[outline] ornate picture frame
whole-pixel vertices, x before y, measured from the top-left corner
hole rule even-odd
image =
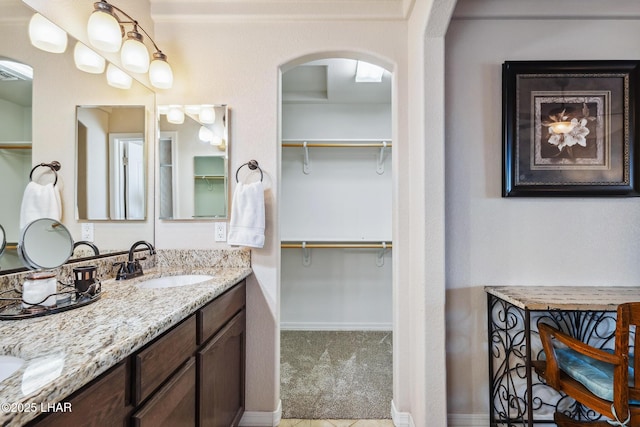
[[[640,122],[635,116],[639,113],[638,100],[640,61],[622,60],[618,61],[508,61],[503,64],[503,197],[524,196],[640,196],[636,166],[638,153],[637,127]]]

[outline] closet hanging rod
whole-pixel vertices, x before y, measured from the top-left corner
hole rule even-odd
[[[32,146],[30,145],[14,145],[10,144],[4,145],[0,145],[0,149],[9,149],[7,150],[16,149],[32,149]]]
[[[372,143],[331,143],[311,142],[307,142],[306,147],[313,148],[311,147],[326,148],[357,148],[374,147],[379,148],[385,146],[384,142]],[[303,142],[283,142],[281,147],[305,147],[305,143]],[[393,143],[389,142],[386,145],[386,147],[391,147]]]
[[[291,249],[292,248],[304,248],[308,249],[317,248],[351,248],[374,249],[392,249],[392,243],[375,243],[371,242],[363,243],[358,242],[332,243],[327,242],[325,243],[316,242],[312,243],[304,242],[295,243],[291,242],[281,242],[281,248]]]

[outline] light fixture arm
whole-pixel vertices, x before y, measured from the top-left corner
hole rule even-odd
[[[140,29],[152,44],[156,52],[162,53],[153,39],[145,29],[139,24],[137,20],[136,20],[120,8],[114,5],[109,3],[105,0],[101,0],[100,3],[103,3],[109,5],[109,7],[117,11],[124,16],[130,20],[128,21],[124,21],[120,19],[117,15],[113,14],[113,15],[120,24],[133,24],[135,32],[138,29]]]

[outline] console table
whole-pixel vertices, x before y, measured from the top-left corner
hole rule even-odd
[[[490,426],[526,426],[531,427],[535,424],[553,424],[553,413],[560,410],[570,413],[572,417],[580,419],[598,419],[599,415],[544,384],[533,371],[531,361],[544,358],[537,327],[538,323],[547,323],[599,348],[612,348],[614,343],[615,319],[617,306],[621,303],[640,300],[640,287],[511,286],[486,286],[485,290],[487,297],[490,398]]]

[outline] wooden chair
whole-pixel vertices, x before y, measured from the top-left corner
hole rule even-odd
[[[640,302],[623,303],[618,306],[615,335],[615,347],[614,351],[598,349],[582,342],[546,324],[539,324],[539,333],[547,360],[532,362],[536,371],[548,385],[572,398],[583,405],[611,419],[613,421],[586,421],[574,420],[559,411],[554,414],[554,419],[559,427],[594,426],[615,426],[636,427],[640,426],[640,373],[640,358],[633,358],[634,348],[640,348],[640,333],[632,333],[633,348],[629,344],[630,331],[635,332],[633,327],[640,324]]]

